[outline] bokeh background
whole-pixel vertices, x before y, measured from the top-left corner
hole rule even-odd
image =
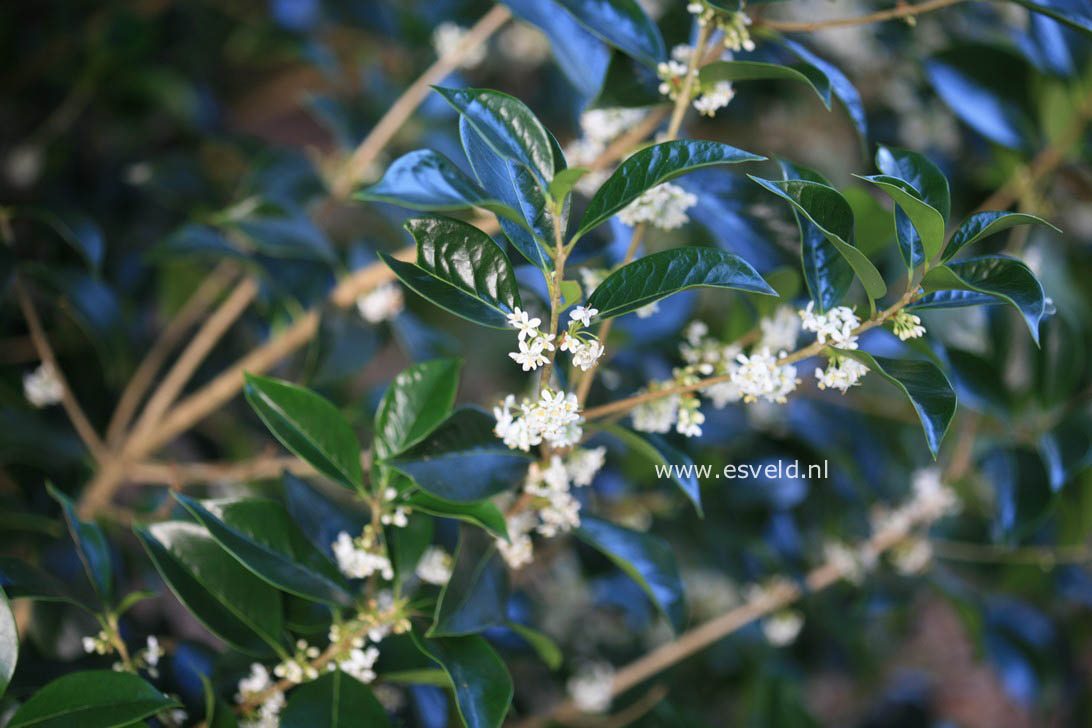
[[[923,151],[949,175],[957,219],[1003,188],[1017,209],[1044,216],[1065,232],[1026,227],[992,238],[979,251],[1019,255],[1035,270],[1056,307],[1036,348],[1018,316],[1001,306],[926,313],[930,351],[943,361],[960,396],[960,409],[940,459],[968,461],[957,483],[964,511],[933,528],[933,563],[909,577],[882,566],[859,585],[841,583],[798,604],[804,627],[790,644],[772,645],[760,624],[751,625],[616,701],[619,708],[662,685],[666,695],[633,725],[1077,726],[1092,716],[1092,558],[1091,391],[1092,276],[1092,73],[1090,36],[1014,3],[963,3],[918,18],[790,36],[845,75],[859,99],[828,109],[805,87],[776,82],[738,84],[735,99],[713,119],[690,117],[683,133],[818,168],[852,199],[859,242],[892,281],[902,274],[888,204],[850,175],[871,173],[876,142]],[[42,481],[77,494],[94,471],[61,408],[35,409],[23,397],[22,378],[39,360],[8,282],[15,261],[30,273],[45,326],[74,392],[101,431],[142,354],[211,268],[228,258],[259,277],[260,294],[194,374],[192,392],[324,298],[337,279],[408,243],[398,207],[331,200],[327,187],[350,153],[407,86],[436,59],[442,24],[471,25],[492,7],[484,2],[42,0],[0,6],[0,206],[40,211],[12,223],[14,244],[0,248],[0,548],[73,576],[79,568]],[[909,406],[881,382],[869,381],[846,396],[817,391],[809,380],[788,406],[708,407],[703,437],[676,443],[702,463],[830,460],[830,480],[760,479],[703,484],[704,520],[642,461],[613,450],[589,497],[599,513],[669,538],[684,570],[694,625],[738,604],[747,584],[805,573],[829,538],[852,542],[867,535],[870,510],[906,497],[912,472],[932,464]],[[466,358],[460,400],[487,405],[524,381],[506,357],[510,336],[474,328],[406,292],[404,311],[388,321],[369,323],[354,308],[325,307],[317,336],[273,373],[326,393],[365,434],[384,385],[406,364],[442,354]],[[516,679],[516,711],[529,714],[564,695],[566,677],[590,661],[622,664],[671,636],[636,585],[601,558],[565,542],[524,574],[510,609],[557,639],[567,658],[559,673],[550,673],[512,633],[493,633]],[[532,25],[511,20],[442,85],[491,87],[519,96],[566,147],[579,137],[585,108],[654,102],[647,71],[614,63],[603,90]],[[740,254],[799,302],[798,233],[788,210],[739,173],[718,170],[682,178],[699,199],[685,228],[649,235],[645,249],[711,243]],[[650,320],[626,316],[592,402],[619,397],[678,366],[679,331],[695,317],[726,334],[748,330],[763,313],[742,296],[719,292],[673,296]],[[226,669],[221,646],[167,593],[132,610],[125,629],[169,636],[177,645],[161,684],[195,706],[202,700],[196,673]],[[28,639],[0,713],[58,671],[95,664],[78,643],[93,627],[71,608],[41,604],[23,612]],[[166,462],[245,460],[278,449],[238,396],[173,441],[159,456]],[[105,521],[126,584],[162,588],[127,526],[170,514],[166,479],[149,478],[125,487]],[[401,152],[429,146],[463,165],[456,114],[435,94],[424,102],[365,173],[373,181]],[[442,690],[399,689],[396,713],[406,725],[443,726],[453,719]],[[880,4],[810,0],[753,7],[752,16],[804,19],[865,15]],[[644,1],[671,48],[692,34],[684,2]],[[619,259],[630,236],[616,223],[587,245],[589,266]],[[58,214],[78,240],[101,236],[103,255],[91,264],[49,224]],[[197,495],[278,491],[278,480],[194,485]],[[277,221],[241,243],[236,236],[192,234],[240,220]],[[878,355],[901,352],[899,340],[876,330],[862,344]]]

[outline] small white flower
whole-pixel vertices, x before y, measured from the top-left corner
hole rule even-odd
[[[852,309],[844,306],[835,307],[824,314],[814,313],[814,301],[809,301],[806,308],[798,312],[802,320],[802,329],[816,333],[818,342],[844,349],[858,349],[857,336],[853,333],[856,328],[860,326],[860,319],[854,314]]]
[[[24,396],[35,408],[43,408],[61,402],[64,394],[64,387],[56,371],[50,363],[42,362],[37,369],[23,376]]]
[[[521,511],[506,517],[506,528],[509,538],[509,542],[497,537],[495,542],[499,551],[511,569],[519,569],[533,561],[533,545],[529,534],[534,528],[536,524],[536,515],[530,511]]]
[[[410,511],[404,506],[395,506],[395,508],[393,512],[383,514],[380,519],[383,525],[392,525],[398,528],[405,528],[408,524],[408,515]]]
[[[734,97],[734,90],[732,84],[726,81],[716,82],[712,88],[704,91],[693,103],[694,108],[702,115],[713,117],[719,109],[726,107]]]
[[[768,348],[771,352],[792,351],[795,347],[801,326],[800,319],[790,306],[779,306],[772,317],[763,317],[759,323],[761,334],[756,349]]]
[[[592,318],[599,314],[599,310],[595,308],[587,308],[583,306],[577,306],[569,313],[571,323],[580,323],[585,327],[590,326]]]
[[[549,360],[544,353],[545,341],[542,337],[536,337],[528,341],[521,338],[518,342],[518,352],[509,352],[509,357],[522,367],[523,371],[530,371],[534,370],[538,367],[546,364]]]
[[[537,337],[540,333],[538,329],[541,323],[541,319],[537,318],[531,318],[527,312],[517,306],[512,313],[507,314],[507,320],[510,326],[519,330],[519,335],[520,342],[529,337],[533,338]]]
[[[598,340],[592,339],[581,343],[579,347],[573,350],[573,364],[583,371],[587,371],[596,365],[597,362],[605,350],[601,343]]]
[[[823,548],[824,560],[842,574],[843,578],[853,584],[860,584],[864,577],[865,565],[857,553],[843,543],[835,541],[827,541]]]
[[[337,662],[337,666],[340,670],[364,683],[369,683],[375,680],[376,674],[373,668],[380,654],[378,648],[374,646],[370,646],[365,649],[357,648],[351,649],[347,657]]]
[[[606,447],[601,446],[593,449],[575,449],[568,456],[565,464],[569,478],[574,486],[581,487],[590,485],[596,474],[603,466],[605,462]]]
[[[739,389],[745,402],[754,402],[761,396],[774,403],[783,404],[787,401],[787,395],[795,389],[799,381],[796,377],[796,367],[789,365],[778,365],[778,359],[771,355],[768,349],[749,355],[739,354],[736,358],[737,362],[730,371],[731,382]]]
[[[568,680],[566,685],[568,694],[577,708],[586,713],[604,713],[609,709],[612,701],[613,691],[614,669],[608,662],[593,662],[581,666],[573,677]]]
[[[861,378],[870,370],[856,359],[846,356],[829,357],[827,369],[817,368],[815,374],[818,380],[817,385],[820,389],[838,389],[844,394],[851,387],[857,384]]]
[[[785,646],[792,643],[797,637],[802,628],[804,621],[803,616],[794,610],[784,609],[762,620],[762,631],[769,643],[775,646]]]
[[[404,309],[404,298],[401,288],[396,284],[392,282],[381,285],[370,292],[357,298],[356,303],[360,315],[367,321],[373,324],[392,319]]]
[[[631,413],[632,422],[634,429],[645,432],[664,433],[668,432],[677,420],[680,397],[675,394],[641,403],[634,408]]]
[[[440,547],[430,546],[424,553],[416,566],[415,573],[423,582],[439,585],[447,584],[452,572],[452,557]]]
[[[389,559],[385,554],[366,548],[362,539],[353,539],[347,532],[341,531],[332,546],[339,570],[349,578],[365,578],[375,573],[379,573],[385,581],[393,579],[393,568]]]
[[[432,44],[438,56],[443,57],[453,54],[460,46],[469,31],[455,23],[449,21],[440,24],[434,30],[432,36]],[[483,44],[478,44],[465,53],[459,65],[465,69],[475,68],[485,60],[488,48]]]
[[[892,321],[893,331],[902,341],[923,336],[926,332],[925,328],[921,324],[921,318],[904,310],[898,312]]]

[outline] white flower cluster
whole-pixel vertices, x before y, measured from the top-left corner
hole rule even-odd
[[[670,182],[666,182],[646,190],[618,213],[619,220],[627,225],[632,226],[642,223],[648,223],[664,230],[673,230],[686,224],[689,220],[686,211],[698,203],[697,196]]]
[[[43,362],[32,372],[24,375],[23,380],[24,394],[27,400],[36,408],[41,408],[56,404],[62,400],[64,392],[64,387],[54,367],[49,362]]]
[[[924,336],[926,329],[922,326],[920,317],[912,314],[904,310],[900,310],[892,320],[893,332],[903,341]]]
[[[442,23],[435,28],[432,34],[432,44],[438,56],[443,57],[454,53],[458,48],[468,33],[467,29],[455,23],[448,21]],[[485,60],[487,52],[486,44],[477,44],[466,52],[459,65],[463,69],[471,69],[477,67]]]
[[[510,358],[522,366],[523,371],[532,371],[546,364],[549,360],[545,352],[554,350],[553,339],[555,335],[544,333],[538,328],[542,322],[540,318],[533,318],[517,306],[512,313],[506,314],[509,325],[518,330],[518,351],[509,353]]]
[[[726,107],[734,97],[734,89],[732,83],[727,81],[719,81],[708,88],[702,89],[702,93],[692,103],[694,109],[703,115],[713,117],[719,109]]]
[[[369,323],[375,324],[395,318],[404,308],[404,297],[399,284],[388,282],[377,287],[371,291],[358,297],[356,303],[360,315]]]
[[[442,585],[447,583],[451,576],[453,563],[452,557],[440,547],[434,546],[429,546],[419,560],[415,569],[416,576],[424,582],[437,585]]]
[[[876,554],[866,545],[857,550],[841,542],[832,540],[825,543],[823,549],[824,560],[837,569],[845,580],[853,584],[860,584],[863,580],[866,573],[874,567],[877,561]]]
[[[299,684],[307,680],[314,680],[319,676],[318,669],[310,663],[321,655],[318,646],[309,645],[303,638],[296,641],[296,653],[276,665],[273,671],[274,676],[294,684]]]
[[[741,50],[753,51],[755,46],[748,29],[752,21],[744,12],[724,13],[703,2],[695,1],[687,4],[687,11],[696,17],[697,24],[703,27],[707,25],[715,19],[717,29],[723,34],[722,42],[726,49],[737,52]]]
[[[518,406],[518,412],[514,412],[517,406],[514,395],[508,395],[502,403],[493,409],[496,422],[494,432],[509,448],[529,451],[530,447],[546,442],[554,448],[565,448],[576,444],[583,435],[582,420],[576,395],[559,391],[555,393],[544,386],[537,402],[525,398]]]
[[[608,663],[597,661],[581,665],[566,684],[568,694],[576,708],[585,713],[601,714],[606,712],[610,707],[613,696],[614,667]]]
[[[936,468],[927,468],[916,471],[912,476],[912,495],[909,501],[893,510],[878,508],[874,511],[870,520],[873,533],[887,532],[899,534],[909,532],[915,525],[931,523],[947,515],[956,513],[962,508],[958,496],[942,482],[940,470]],[[929,553],[919,553],[909,561],[922,560],[927,562]]]
[[[838,389],[844,394],[862,378],[869,370],[866,366],[855,359],[847,356],[836,355],[828,358],[828,364],[826,368],[816,368],[815,374],[818,381],[817,385],[819,389]]]
[[[158,666],[159,660],[163,656],[164,652],[158,641],[157,637],[153,635],[149,635],[146,639],[146,643],[144,648],[140,650],[134,655],[134,659],[140,668],[144,669],[154,679],[159,678]]]
[[[762,620],[762,631],[768,642],[772,645],[779,647],[788,645],[795,641],[804,624],[804,618],[799,612],[789,609],[783,609]]]
[[[394,488],[389,487],[384,490],[381,508],[380,522],[384,525],[389,525],[398,528],[405,528],[408,524],[408,516],[412,513],[412,509],[405,505],[397,502],[400,495],[398,491]]]
[[[634,429],[645,432],[662,433],[668,432],[677,421],[680,398],[678,394],[673,394],[649,400],[638,405],[631,411],[631,418]],[[646,391],[652,392],[669,387],[672,382],[652,382]]]
[[[684,57],[684,52],[677,48],[673,49],[672,60],[660,62],[657,66],[657,74],[661,81],[658,91],[672,100],[676,100],[683,89],[688,72],[694,80],[691,84],[691,94],[696,90],[698,85],[696,81],[699,69],[695,68],[691,73],[688,62],[676,60],[680,57]],[[688,57],[692,50],[684,46],[688,50],[685,54]]]
[[[498,549],[511,568],[517,569],[532,561],[533,547],[530,536],[533,531],[548,538],[580,526],[580,503],[571,493],[571,487],[587,487],[604,464],[606,448],[600,447],[593,449],[575,449],[565,457],[553,455],[545,468],[536,462],[530,466],[523,485],[523,493],[531,498],[531,507],[512,514],[507,518],[508,541],[497,538]]]
[[[89,654],[94,653],[94,654],[105,655],[114,652],[114,646],[108,633],[104,630],[100,630],[98,634],[94,636],[84,636],[82,639],[82,645],[85,652]]]
[[[585,111],[580,118],[580,124],[583,136],[571,142],[565,149],[565,156],[571,166],[593,166],[614,140],[641,121],[647,113],[646,109],[626,108],[607,108]],[[611,173],[613,169],[607,168],[595,169],[582,177],[575,186],[578,191],[586,195],[592,195]]]
[[[239,723],[244,728],[277,728],[279,724],[279,714],[285,704],[284,692],[278,690],[272,690],[265,696],[255,713]],[[238,703],[244,703],[264,694],[275,684],[265,666],[259,663],[252,663],[249,675],[239,681],[235,698]]]
[[[591,319],[599,313],[598,309],[578,306],[570,314],[570,322],[568,330],[562,334],[559,344],[559,350],[571,352],[573,364],[583,371],[587,371],[595,366],[605,349],[595,336],[582,329],[591,324]]]
[[[731,383],[737,388],[744,402],[750,403],[762,398],[778,404],[786,403],[788,394],[792,392],[800,381],[796,376],[796,367],[778,362],[787,355],[783,350],[778,357],[773,356],[767,347],[762,350],[749,356],[741,353],[736,358],[737,366],[730,368]]]
[[[843,306],[836,307],[824,313],[815,313],[813,301],[809,301],[807,307],[799,312],[803,328],[816,333],[818,342],[842,349],[853,350],[858,349],[858,337],[854,332],[862,323],[851,308]],[[819,389],[838,389],[844,393],[853,386],[869,371],[867,367],[856,360],[845,356],[833,355],[828,358],[827,368],[816,368],[815,373]]]
[[[801,327],[801,321],[791,306],[784,305],[777,308],[772,317],[764,317],[759,322],[759,327],[761,334],[756,348],[767,348],[773,352],[794,351]]]
[[[924,571],[932,561],[933,551],[930,542],[924,538],[914,537],[904,541],[894,548],[891,555],[893,564],[899,573],[906,576],[918,574]]]
[[[378,572],[385,581],[393,579],[393,568],[385,549],[376,536],[373,527],[369,524],[364,527],[361,537],[354,538],[344,531],[340,532],[332,547],[339,570],[349,578],[366,578]]]

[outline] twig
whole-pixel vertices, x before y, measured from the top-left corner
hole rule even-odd
[[[293,456],[266,456],[239,462],[206,462],[178,463],[147,461],[134,463],[128,467],[128,474],[135,480],[152,483],[166,483],[178,488],[194,484],[222,482],[238,482],[279,477],[284,470],[299,476],[313,475],[316,471],[308,463]]]
[[[895,19],[915,16],[960,3],[966,0],[930,0],[919,4],[899,4],[895,8],[866,15],[854,17],[802,22],[773,20],[764,18],[756,20],[754,24],[783,32],[810,32],[826,28],[856,26],[870,24]]]
[[[998,545],[953,541],[942,539],[931,539],[930,543],[933,551],[939,558],[964,562],[1033,565],[1050,568],[1060,564],[1092,562],[1092,549],[1085,545],[1046,547],[1007,547]]]
[[[107,429],[106,442],[112,446],[119,442],[137,409],[143,396],[152,383],[170,352],[186,332],[206,311],[237,271],[235,264],[229,261],[223,261],[210,273],[168,324],[137,367],[122,393]]]
[[[105,447],[75,397],[58,363],[52,348],[45,334],[36,310],[21,277],[15,277],[15,288],[20,307],[25,318],[36,350],[41,360],[52,368],[62,387],[62,396],[61,403],[78,434],[96,460],[101,462],[105,453]]]
[[[511,13],[506,6],[498,4],[482,17],[467,33],[452,53],[440,57],[401,95],[379,121],[353,153],[343,169],[333,182],[332,191],[335,197],[342,199],[348,197],[368,167],[422,102],[430,90],[430,86],[442,80],[456,69],[468,53],[479,46],[510,19]]]

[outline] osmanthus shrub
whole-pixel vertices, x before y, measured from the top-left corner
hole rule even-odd
[[[26,401],[40,410],[60,402],[89,450],[86,488],[57,472],[37,513],[23,508],[10,520],[64,545],[0,557],[0,688],[16,687],[0,706],[8,728],[31,726],[500,726],[513,719],[574,721],[628,702],[660,724],[705,725],[715,716],[660,696],[647,705],[626,691],[757,618],[761,629],[720,653],[709,685],[754,684],[745,712],[753,725],[813,725],[797,677],[831,661],[815,654],[781,655],[805,627],[804,611],[789,606],[841,581],[863,591],[885,557],[903,581],[877,575],[874,604],[911,601],[906,578],[924,572],[934,555],[931,534],[982,542],[1055,566],[1052,543],[1088,532],[1080,518],[1055,507],[1090,459],[1084,372],[1066,373],[1064,332],[1089,340],[1079,285],[1058,285],[1063,323],[1037,272],[1065,281],[1036,248],[1026,258],[1003,252],[1001,232],[1057,234],[1033,191],[1044,164],[1088,160],[1076,137],[1044,128],[1051,155],[1020,168],[1027,124],[958,43],[923,64],[939,96],[972,131],[978,151],[1015,174],[996,207],[959,215],[967,159],[871,142],[884,125],[843,72],[788,33],[809,25],[764,19],[771,6],[701,1],[664,9],[656,22],[633,0],[507,2],[523,33],[542,30],[567,89],[581,97],[580,134],[566,146],[517,95],[448,80],[432,89],[442,142],[397,156],[351,194],[357,213],[400,225],[404,251],[375,250],[371,285],[351,298],[372,336],[400,342],[411,359],[371,401],[343,386],[362,338],[322,300],[342,262],[301,184],[259,185],[220,211],[185,221],[154,250],[159,260],[199,257],[247,267],[246,279],[208,319],[216,341],[256,296],[262,335],[300,339],[272,356],[267,343],[171,409],[197,364],[181,355],[132,427],[98,438],[52,350],[22,380]],[[693,111],[710,137],[741,102],[749,112],[774,91],[844,108],[854,141],[875,150],[873,175],[819,163],[830,175],[770,152],[761,132],[745,134],[763,153],[680,134]],[[249,411],[219,420],[206,439],[229,438],[259,422],[277,468],[236,479],[278,478],[275,487],[195,490],[147,457],[186,430],[178,423],[203,395],[224,404],[240,380]],[[93,275],[16,258],[14,285],[36,347],[45,338],[28,290],[68,288],[78,318],[94,333],[111,314],[102,237],[84,218],[17,205],[0,210],[5,239],[42,222],[75,249]],[[1001,669],[1052,642],[1050,620],[999,595],[977,596],[970,578],[938,568],[934,589],[955,605]],[[1032,24],[1017,40],[1035,63],[1070,63],[1070,86],[1046,77],[1051,107],[1087,117],[1087,52],[1070,41],[1092,30],[1092,17],[1078,4],[1026,2]],[[122,519],[91,496],[124,481],[168,483],[161,500]],[[465,73],[489,63],[476,34],[445,23],[433,36],[442,58],[457,56]],[[759,476],[768,464],[828,459],[835,476],[811,498],[803,477]],[[183,609],[153,630],[132,627],[161,582]],[[275,360],[313,335],[320,341],[297,374],[267,375]],[[78,633],[83,655],[48,653],[41,631]],[[988,341],[973,353],[955,336],[978,314]],[[1088,604],[1091,579],[1075,566],[1064,587]],[[819,613],[821,628],[842,633],[845,620],[867,622],[860,605],[837,620]],[[747,464],[753,483],[720,477],[728,457]],[[844,639],[840,659],[883,647]],[[701,674],[670,688],[700,698]],[[214,346],[199,333],[185,350],[206,357]],[[50,471],[48,464],[19,470],[17,486]],[[238,454],[239,447],[200,441],[192,447]],[[920,9],[901,4],[894,13],[912,20]]]

